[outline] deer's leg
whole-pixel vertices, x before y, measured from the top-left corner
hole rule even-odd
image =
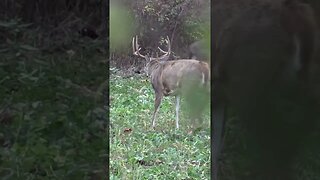
[[[176,111],[176,129],[179,129],[179,116],[180,102],[180,98],[177,94],[175,97],[176,101],[176,109],[175,107]]]
[[[152,127],[154,130],[155,126],[156,116],[158,112],[159,108],[160,105],[163,97],[163,94],[161,93],[156,93],[155,96],[156,96],[155,98],[154,107],[154,111],[152,119]]]

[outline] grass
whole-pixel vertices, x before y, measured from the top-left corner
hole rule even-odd
[[[141,76],[137,76],[126,78],[113,74],[110,78],[110,170],[110,179],[206,179],[210,179],[210,129],[206,128],[192,135],[188,135],[188,131],[190,123],[187,114],[187,110],[182,101],[180,127],[179,131],[175,129],[175,118],[174,97],[165,97],[160,108],[156,125],[156,130],[151,130],[151,117],[153,110],[154,93],[149,80]],[[210,127],[209,116],[209,107],[205,114],[204,123],[206,127]]]
[[[12,48],[2,56],[0,63],[0,75],[1,79],[0,92],[0,139],[0,178],[9,179],[102,179],[104,172],[103,168],[104,164],[103,159],[107,160],[107,154],[105,150],[106,124],[106,115],[101,102],[96,101],[95,96],[100,84],[106,80],[105,66],[101,66],[99,61],[105,57],[100,54],[93,56],[91,52],[96,50],[89,50],[85,47],[73,47],[76,54],[72,57],[68,56],[65,52],[43,53],[39,51]],[[89,90],[92,94],[87,93]]]

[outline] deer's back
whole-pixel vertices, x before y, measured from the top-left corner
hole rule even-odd
[[[164,65],[161,78],[162,78],[163,85],[165,89],[170,89],[172,90],[179,89],[185,85],[195,86],[199,86],[205,84],[207,84],[210,78],[210,72],[209,67],[207,63],[195,60],[185,59],[180,59],[182,60],[170,61],[169,61]]]

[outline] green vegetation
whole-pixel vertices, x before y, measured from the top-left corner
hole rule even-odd
[[[160,108],[155,131],[151,130],[151,116],[153,112],[154,93],[149,80],[141,76],[135,76],[124,78],[113,73],[110,77],[110,175],[110,179],[210,179],[210,128],[205,128],[192,135],[188,135],[189,124],[188,115],[185,103],[181,102],[181,118],[180,122],[181,128],[178,130],[175,129],[175,118],[174,97],[165,97]],[[209,115],[209,107],[204,114],[204,127],[210,127]]]
[[[45,49],[35,48],[27,38],[34,39],[38,33],[33,30],[24,29],[28,25],[15,21],[2,22],[0,26],[7,34],[7,41],[1,45],[0,76],[0,175],[1,179],[104,179],[104,163],[102,159],[107,160],[106,143],[106,114],[103,106],[101,92],[98,92],[100,86],[106,79],[106,67],[102,66],[103,54],[96,52],[97,42],[77,39],[77,44],[64,51],[51,49],[52,53],[44,53]],[[24,32],[24,41],[15,40],[20,32]]]
[[[132,58],[131,37],[139,35],[139,42],[151,55],[159,44],[163,44],[163,37],[169,36],[173,42],[173,51],[182,57],[188,57],[188,52],[184,52],[193,41],[208,36],[208,19],[199,18],[203,15],[204,8],[208,10],[206,3],[196,3],[192,1],[184,1],[176,0],[174,1],[124,1],[120,4],[111,3],[110,24],[110,65],[121,70],[111,68],[112,73],[109,84],[110,94],[110,174],[110,179],[210,179],[210,138],[209,105],[204,113],[203,129],[191,135],[189,134],[191,123],[188,115],[190,111],[182,98],[180,118],[180,130],[175,130],[175,103],[173,97],[164,97],[157,117],[156,130],[151,130],[151,119],[154,108],[154,93],[149,80],[141,76],[130,76],[120,73],[125,73],[137,70],[144,65],[143,61]],[[132,16],[123,16],[123,12],[131,12]]]

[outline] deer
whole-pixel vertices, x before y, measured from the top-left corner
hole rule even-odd
[[[293,0],[286,0],[270,6],[256,2],[256,6],[242,12],[232,19],[223,33],[216,32],[213,37],[221,40],[214,51],[212,64],[214,68],[213,77],[213,128],[211,132],[212,150],[211,158],[213,179],[218,180],[219,159],[223,146],[223,141],[225,133],[225,126],[228,116],[227,109],[233,108],[247,132],[251,142],[255,142],[260,149],[258,159],[254,159],[257,164],[251,170],[256,168],[251,178],[243,179],[292,179],[290,166],[298,150],[297,146],[301,143],[301,139],[306,137],[311,130],[315,120],[307,117],[304,122],[300,121],[298,125],[286,126],[287,122],[285,117],[279,117],[279,113],[275,107],[280,98],[293,101],[303,107],[299,99],[305,101],[313,98],[310,77],[310,71],[315,51],[315,36],[317,28],[313,10],[308,4]],[[311,104],[309,109],[301,111],[307,116],[309,111],[317,115],[316,105]],[[279,118],[279,123],[272,119],[273,115]],[[270,133],[262,128],[271,129]],[[224,37],[215,37],[222,33]],[[259,161],[260,157],[264,161]]]
[[[173,60],[167,61],[170,55],[171,51],[171,44],[168,36],[166,40],[168,48],[166,51],[158,47],[158,49],[164,54],[159,57],[150,57],[147,55],[142,55],[140,52],[141,47],[138,43],[138,36],[132,38],[132,42],[133,54],[139,57],[144,59],[146,62],[144,70],[147,75],[150,79],[155,94],[154,107],[154,111],[152,117],[151,129],[155,129],[156,123],[156,117],[163,98],[165,96],[175,96],[175,104],[176,116],[175,123],[176,129],[179,129],[179,121],[180,99],[181,96],[186,97],[187,100],[192,100],[191,96],[195,95],[195,91],[199,91],[203,90],[208,93],[210,93],[210,69],[208,64],[204,62],[192,59],[185,59]],[[194,115],[195,117],[201,119],[200,115],[202,110],[200,107],[199,109]]]

